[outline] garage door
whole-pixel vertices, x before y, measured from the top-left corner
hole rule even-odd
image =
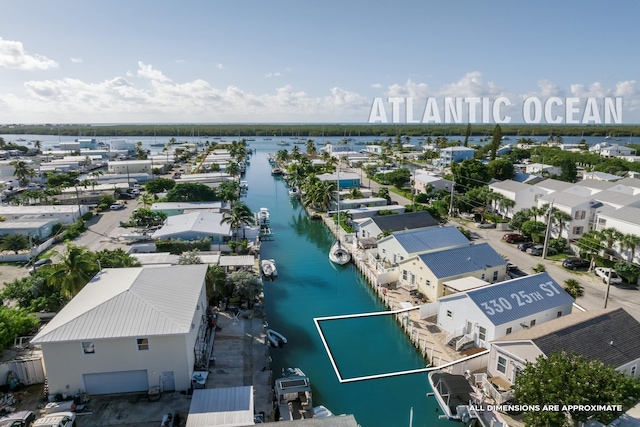
[[[133,392],[148,391],[149,387],[147,370],[137,370],[135,371],[125,371],[106,373],[84,374],[83,376],[87,393],[96,395],[103,394],[107,394]]]

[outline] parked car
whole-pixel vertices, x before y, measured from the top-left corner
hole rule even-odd
[[[52,260],[49,258],[43,258],[34,262],[34,267],[39,267],[45,265],[52,264]]]
[[[123,203],[117,202],[113,204],[110,207],[111,210],[117,210],[124,209],[125,207],[125,205]]]
[[[515,243],[524,242],[528,239],[524,236],[516,233],[508,233],[504,235],[503,234],[502,240],[503,240],[508,243]]]
[[[35,414],[31,411],[17,411],[19,412],[14,412],[0,418],[0,427],[30,427],[35,419]]]
[[[118,197],[120,198],[118,199],[122,199],[129,200],[134,199],[137,197],[133,194],[129,193],[124,192],[126,193],[119,193]]]
[[[76,413],[70,412],[65,412],[67,411],[49,414],[48,414],[41,418],[40,418],[33,423],[33,427],[71,427],[75,426]]]
[[[615,284],[621,284],[623,280],[616,272],[615,270],[611,268],[598,267],[594,269],[595,274],[601,278],[605,284],[608,282],[610,276],[610,283]]]
[[[525,251],[529,254],[536,256],[541,256],[543,253],[544,249],[544,245],[535,245],[530,247]],[[547,254],[551,255],[557,253],[556,249],[548,247],[547,250]]]
[[[533,242],[522,242],[517,245],[517,249],[524,252],[525,251],[535,245]]]
[[[563,267],[571,270],[575,270],[583,268],[588,268],[590,265],[590,261],[585,259],[575,257],[571,257],[566,259],[561,263]]]
[[[510,262],[508,262],[507,265],[507,270],[511,271],[512,270],[517,270],[518,268],[518,266],[517,265]]]
[[[478,222],[474,225],[478,228],[487,229],[496,228],[496,224],[495,223],[485,222]]]

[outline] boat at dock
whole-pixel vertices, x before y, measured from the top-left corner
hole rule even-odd
[[[268,208],[262,207],[256,215],[256,219],[257,219],[259,225],[263,226],[268,224],[270,216]]]
[[[276,348],[282,348],[288,342],[286,338],[283,335],[272,329],[267,329],[266,332],[267,339],[270,346]]]
[[[299,193],[301,193],[297,190],[298,189],[294,187],[288,190],[289,197],[298,197]]]
[[[300,368],[288,368],[283,370],[282,378],[276,379],[274,389],[277,407],[276,419],[280,421],[288,421],[302,419],[314,418],[314,410],[312,400],[312,393],[309,379]]]
[[[273,168],[272,167],[271,174],[274,175],[282,175],[284,174],[283,170],[277,167]]]
[[[276,266],[274,259],[265,259],[261,261],[261,267],[262,273],[265,277],[269,278],[273,278],[278,276],[278,274]]]
[[[484,394],[470,383],[466,376],[437,371],[433,371],[428,374],[428,378],[435,398],[448,419],[454,421],[462,422],[469,426],[472,421],[477,425],[484,427],[508,427],[508,425],[504,420],[497,412],[490,410],[484,401]]]
[[[351,258],[351,254],[342,246],[340,239],[341,231],[342,227],[340,221],[340,175],[338,171],[337,188],[337,222],[336,241],[332,246],[329,252],[329,257],[330,261],[336,264],[340,265],[344,265],[350,262]]]

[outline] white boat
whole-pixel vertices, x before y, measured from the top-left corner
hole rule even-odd
[[[314,418],[324,418],[333,417],[334,415],[329,409],[322,405],[320,405],[313,408],[314,416]]]
[[[239,186],[240,189],[243,190],[248,190],[248,182],[244,180],[241,180]]]
[[[283,421],[312,418],[314,417],[314,410],[312,400],[312,393],[309,378],[298,368],[283,369],[283,374],[282,378],[276,379],[274,387],[275,397],[278,411],[276,420]]]
[[[449,420],[460,421],[468,424],[472,416],[469,412],[469,405],[471,404],[474,391],[473,387],[463,375],[455,375],[444,372],[433,371],[428,374],[428,378],[435,397],[439,405],[444,412]]]
[[[340,265],[344,265],[348,263],[351,259],[351,254],[345,249],[341,245],[340,241],[338,239],[330,249],[329,258],[332,262]]]
[[[340,174],[338,170],[337,189],[337,195],[338,193],[337,202],[337,239],[331,248],[329,252],[329,257],[330,261],[336,264],[340,265],[344,265],[350,262],[351,258],[351,254],[344,248],[342,246],[340,240],[341,231],[340,218]]]
[[[281,334],[276,331],[271,329],[267,329],[266,331],[266,335],[268,340],[269,345],[272,347],[282,348],[288,342],[286,338]]]
[[[297,188],[294,187],[288,190],[289,197],[297,197],[299,194],[299,190],[298,192]]]
[[[265,260],[261,260],[261,266],[262,272],[265,277],[269,277],[273,278],[278,276],[278,274],[276,266],[274,259],[263,259]]]
[[[262,207],[257,214],[257,218],[259,225],[263,225],[268,223],[269,221],[270,214],[269,213],[268,208]]]

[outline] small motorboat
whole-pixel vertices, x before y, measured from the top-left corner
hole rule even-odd
[[[289,197],[297,197],[299,193],[299,190],[298,192],[297,188],[294,187],[288,190]]]
[[[271,347],[278,348],[282,348],[288,342],[286,338],[281,334],[276,331],[271,329],[267,329],[266,332],[268,343]]]
[[[278,273],[276,267],[276,265],[274,259],[265,259],[261,261],[261,266],[262,272],[265,277],[271,277],[269,278],[277,277]]]
[[[241,180],[239,186],[240,190],[246,191],[247,189],[248,191],[248,182],[245,180]]]
[[[314,418],[326,418],[334,416],[334,415],[329,409],[322,405],[317,406],[313,407]]]
[[[257,218],[259,225],[263,225],[268,223],[269,222],[269,218],[270,216],[268,208],[262,207],[257,214]]]
[[[272,167],[271,174],[274,175],[283,175],[284,173],[285,172],[281,169],[277,167],[273,168]]]

